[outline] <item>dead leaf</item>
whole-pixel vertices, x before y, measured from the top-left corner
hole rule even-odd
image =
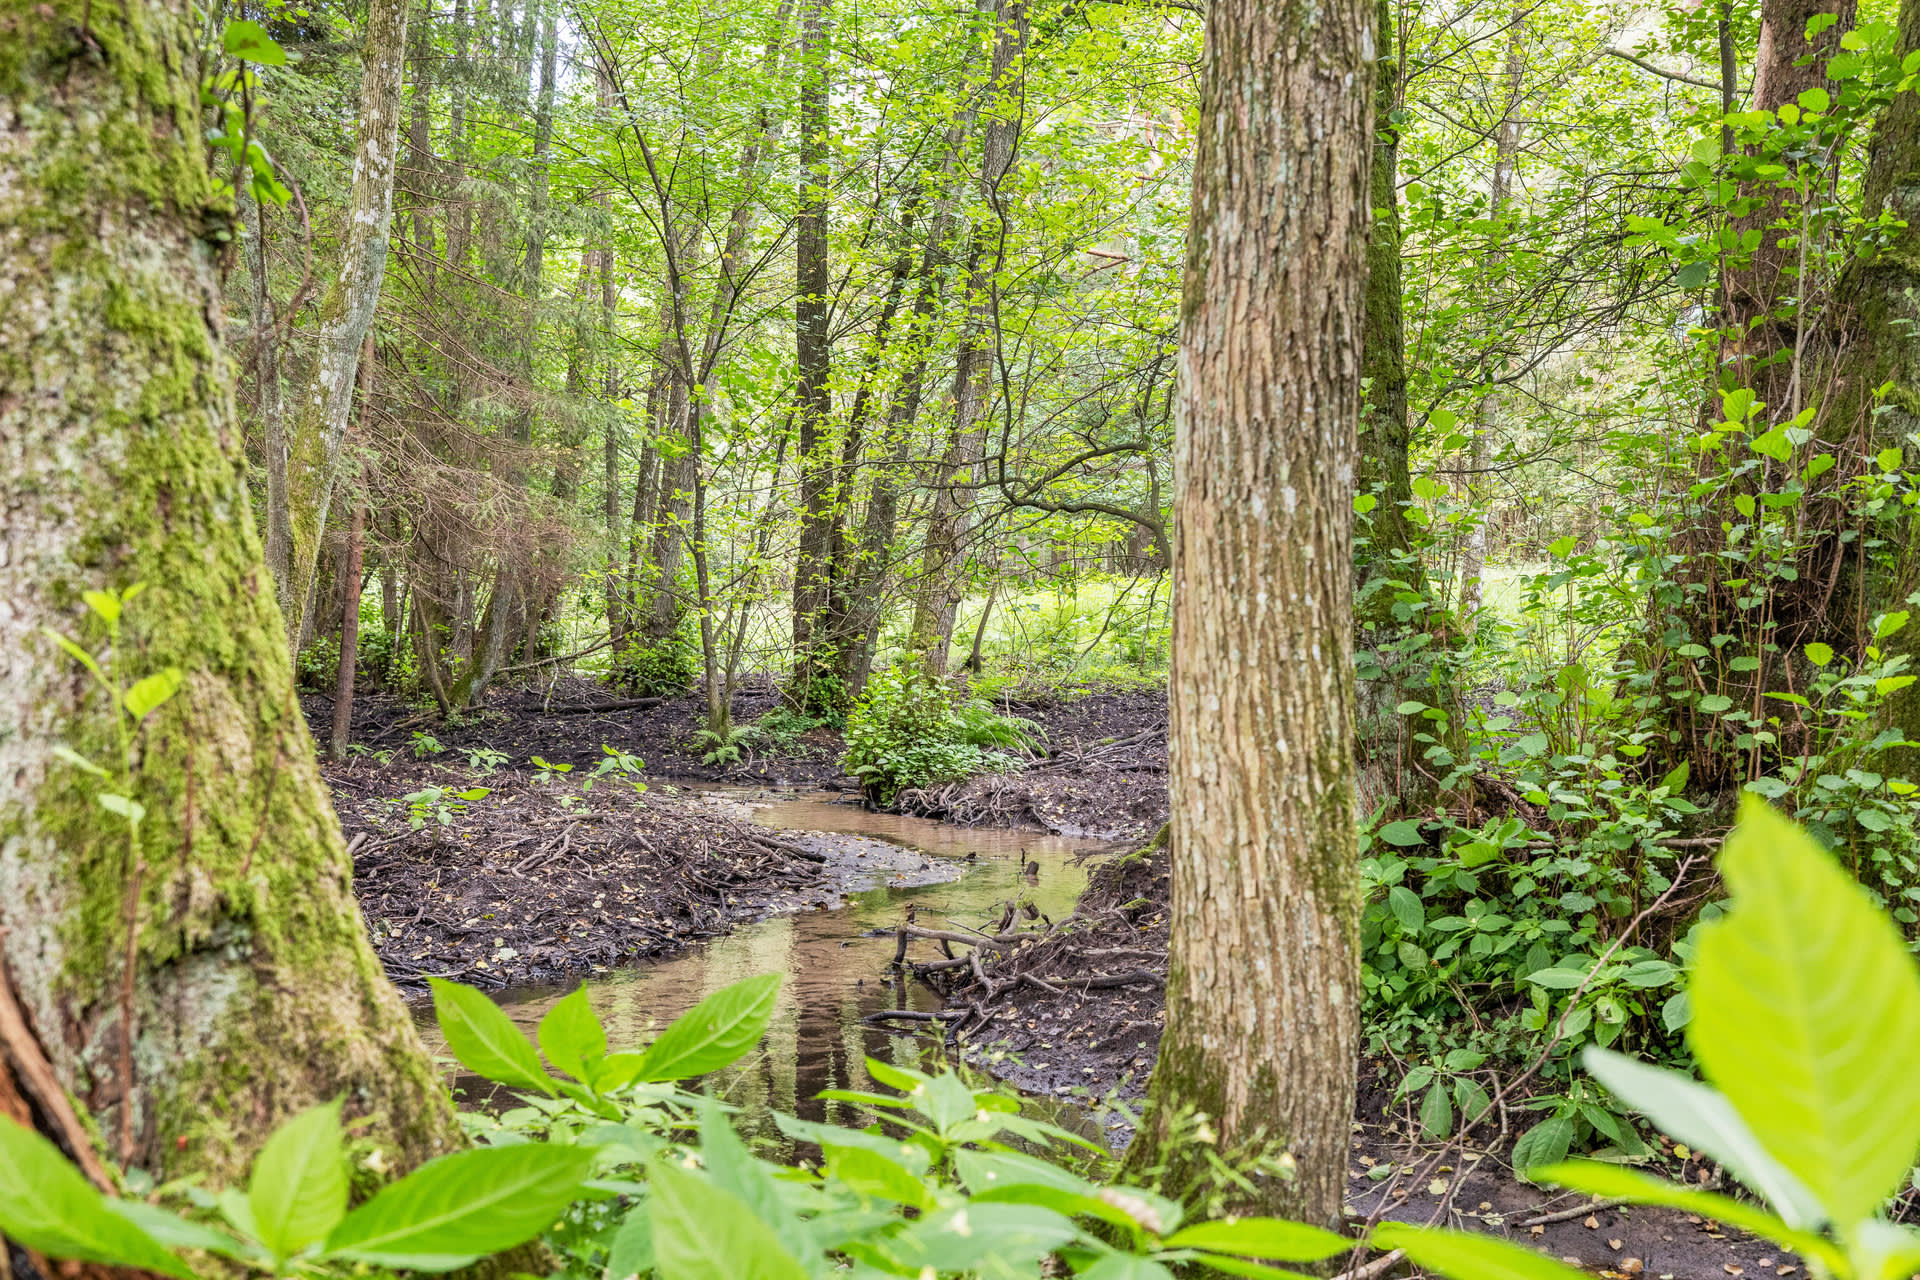
[[[1591,1215],[1584,1220],[1582,1225],[1591,1230],[1597,1230],[1599,1226],[1597,1218]]]

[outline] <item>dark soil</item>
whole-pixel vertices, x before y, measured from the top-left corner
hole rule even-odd
[[[645,796],[608,779],[583,796],[573,781],[541,787],[528,773],[473,770],[398,760],[386,766],[363,760],[326,770],[354,862],[356,892],[378,954],[394,982],[417,990],[430,976],[490,987],[547,980],[661,955],[726,931],[738,920],[831,899],[824,854],[757,827],[711,803],[649,792]],[[490,794],[451,810],[444,826],[434,804],[417,827],[407,796],[438,786],[454,792],[485,786]]]
[[[705,726],[705,696],[694,693],[663,699],[632,699],[594,681],[567,677],[551,687],[500,690],[482,707],[453,723],[392,696],[366,693],[356,698],[350,742],[369,752],[391,752],[395,761],[414,756],[422,733],[444,749],[423,759],[460,762],[474,749],[505,751],[510,766],[523,767],[533,755],[586,770],[596,765],[606,745],[642,758],[649,776],[740,785],[811,786],[840,791],[857,790],[857,783],[838,769],[843,746],[839,732],[821,727],[780,745],[749,741],[740,763],[704,764],[692,737]],[[1045,756],[1022,770],[901,797],[903,810],[968,825],[1034,826],[1060,834],[1115,839],[1145,838],[1166,819],[1166,694],[1075,690],[1001,704],[999,710],[1035,721],[1046,735]],[[749,726],[780,704],[777,688],[765,679],[747,684],[735,697],[734,720]],[[311,724],[331,722],[332,698],[310,692],[302,702]]]

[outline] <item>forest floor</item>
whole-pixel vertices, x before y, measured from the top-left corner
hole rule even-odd
[[[815,729],[776,755],[760,751],[735,765],[707,766],[688,747],[705,711],[697,695],[626,706],[603,687],[573,680],[543,695],[509,692],[457,725],[377,695],[359,700],[352,739],[369,750],[326,770],[355,862],[356,886],[376,948],[394,981],[419,994],[431,975],[493,988],[559,980],[666,955],[768,913],[833,909],[843,895],[882,881],[906,887],[957,876],[957,865],[883,840],[756,827],[737,788],[857,789],[838,769],[839,734]],[[968,1018],[962,1029],[973,1060],[1026,1092],[1138,1103],[1164,1024],[1168,884],[1163,851],[1108,857],[1093,866],[1075,928],[970,969],[926,974]],[[1350,1171],[1354,1212],[1500,1232],[1603,1276],[1705,1280],[1799,1273],[1799,1260],[1718,1224],[1670,1211],[1593,1204],[1521,1182],[1509,1166],[1512,1132],[1442,1150],[1416,1139],[1417,1121],[1391,1097],[1397,1074],[1378,1061],[1364,1062]],[[1039,723],[1047,734],[1046,754],[1023,771],[902,797],[907,810],[972,825],[1014,825],[1143,844],[1166,817],[1166,699],[1159,694],[1095,692],[1001,707]],[[603,744],[646,759],[644,795],[610,776],[583,794],[580,784],[605,756]],[[743,724],[778,705],[772,687],[748,688],[735,705]],[[416,828],[410,794],[489,787],[472,803],[438,795]],[[467,761],[480,748],[507,753],[508,760],[486,772]],[[1694,1182],[1704,1171],[1666,1151],[1667,1171]],[[533,754],[574,771],[548,780],[527,764]],[[316,724],[331,714],[326,698],[309,696],[305,711]],[[415,732],[429,733],[441,749],[414,756]]]
[[[751,822],[747,807],[712,789],[796,787],[852,793],[858,786],[839,771],[840,734],[822,728],[733,764],[704,765],[690,739],[705,721],[703,698],[630,699],[589,681],[568,680],[541,692],[507,691],[457,723],[377,693],[357,698],[349,759],[324,769],[355,864],[355,886],[376,949],[394,982],[419,995],[431,976],[492,988],[556,981],[662,956],[772,913],[834,907],[842,896],[879,881],[905,888],[958,875],[958,867],[888,842],[841,834],[772,831]],[[1069,834],[1135,838],[1165,820],[1164,696],[1097,692],[1012,705],[1047,731],[1048,753],[1022,774],[996,775],[917,798],[912,812],[955,816],[971,825],[1036,825]],[[590,779],[610,748],[644,761],[642,794],[620,773]],[[734,713],[743,725],[779,705],[776,690],[764,684],[741,692]],[[302,701],[311,724],[331,718],[331,699],[310,693]],[[569,772],[550,772],[531,765],[534,756]],[[486,796],[462,801],[459,793],[480,788]]]

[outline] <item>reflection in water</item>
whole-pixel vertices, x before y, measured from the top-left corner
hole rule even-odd
[[[734,982],[769,971],[788,975],[762,1049],[708,1081],[711,1092],[745,1109],[742,1131],[778,1138],[769,1109],[827,1122],[856,1119],[847,1104],[815,1098],[824,1089],[870,1090],[864,1056],[911,1065],[928,1042],[925,1024],[867,1025],[862,1016],[885,1009],[937,1009],[941,999],[921,984],[898,984],[889,968],[896,944],[892,931],[913,904],[921,927],[988,929],[1008,899],[1028,900],[1055,920],[1070,912],[1085,884],[1085,872],[1069,862],[1073,855],[1106,847],[1102,842],[999,829],[968,829],[812,798],[763,800],[755,796],[755,818],[769,827],[860,835],[906,845],[936,857],[974,859],[960,880],[912,888],[879,887],[849,894],[844,909],[768,918],[664,961],[620,969],[588,983],[590,996],[616,1050],[642,1044],[697,1001]],[[571,988],[521,988],[495,997],[530,1037],[547,1009]],[[431,1049],[445,1052],[428,1008],[421,1027]],[[467,1105],[481,1101],[485,1082],[463,1076]],[[933,956],[937,943],[915,941],[913,957]]]

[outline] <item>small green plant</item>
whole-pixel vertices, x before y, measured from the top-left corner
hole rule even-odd
[[[1700,931],[1689,987],[1694,1012],[1686,1034],[1708,1084],[1598,1047],[1588,1048],[1584,1060],[1591,1075],[1671,1137],[1713,1157],[1774,1208],[1771,1214],[1728,1196],[1705,1192],[1614,1165],[1580,1162],[1533,1169],[1532,1177],[1577,1191],[1677,1209],[1726,1222],[1799,1253],[1815,1275],[1841,1280],[1892,1280],[1920,1269],[1920,1230],[1886,1221],[1881,1208],[1909,1179],[1920,1144],[1920,976],[1897,928],[1845,871],[1802,830],[1750,796],[1719,863],[1733,899],[1730,910]]]
[[[448,749],[438,739],[423,731],[414,731],[411,738],[413,755],[418,759],[440,755]]]
[[[450,826],[458,816],[466,812],[468,806],[490,794],[490,788],[476,787],[457,791],[446,786],[431,786],[405,795],[399,802],[407,807],[410,829],[418,830],[432,823],[442,827]]]
[[[82,664],[109,699],[117,749],[110,767],[102,766],[64,745],[53,748],[55,756],[111,787],[97,792],[95,798],[100,807],[125,822],[129,859],[138,858],[139,830],[147,810],[134,796],[136,767],[135,745],[148,717],[177,693],[185,678],[176,667],[167,667],[123,687],[117,663],[121,652],[121,623],[128,605],[145,590],[145,584],[134,584],[123,591],[85,591],[81,596],[107,632],[108,652],[104,659],[97,658],[73,639],[50,629],[45,632],[59,647]]]
[[[574,766],[569,763],[552,763],[537,755],[530,757],[530,762],[537,771],[528,783],[534,786],[551,786],[557,777],[572,772]]]
[[[506,763],[509,757],[505,752],[490,748],[481,747],[468,749],[466,753],[469,769],[484,774],[489,774]]]
[[[770,753],[785,755],[792,754],[798,749],[801,737],[818,729],[832,727],[845,720],[843,714],[837,722],[833,717],[808,715],[781,704],[763,715],[752,726],[753,732]]]
[[[752,726],[729,725],[722,731],[717,732],[711,729],[700,729],[690,736],[689,743],[693,750],[702,752],[702,764],[740,764],[755,734]]]
[[[602,743],[603,758],[581,782],[581,792],[590,792],[598,780],[607,779],[629,786],[638,794],[646,792],[649,788],[640,778],[645,766],[643,759]]]
[[[1028,747],[1039,731],[1031,723],[997,715],[983,704],[965,702],[954,685],[931,677],[914,664],[900,664],[872,676],[866,693],[848,717],[842,768],[860,779],[867,794],[882,803],[891,803],[901,790],[958,781],[981,773],[1017,767],[1013,758],[986,749],[993,747]]]

